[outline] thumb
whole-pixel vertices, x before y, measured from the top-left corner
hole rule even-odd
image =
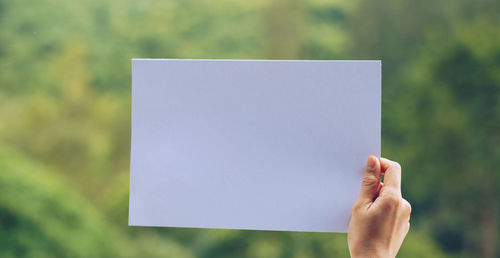
[[[360,194],[358,200],[364,202],[372,202],[375,197],[378,193],[381,180],[381,172],[380,163],[378,159],[374,156],[369,156],[366,164],[364,177],[362,183]]]

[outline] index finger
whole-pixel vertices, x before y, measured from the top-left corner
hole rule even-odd
[[[401,166],[396,162],[383,158],[380,159],[381,168],[382,172],[385,172],[384,179],[384,187],[388,187],[395,188],[399,193],[401,190]]]

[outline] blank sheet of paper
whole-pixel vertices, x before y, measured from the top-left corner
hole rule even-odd
[[[138,226],[156,226],[326,232],[346,232],[352,206],[358,195],[367,156],[380,154],[381,114],[381,61],[298,61],[133,59],[132,64],[132,128],[129,225]]]

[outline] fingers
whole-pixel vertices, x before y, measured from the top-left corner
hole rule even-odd
[[[380,158],[380,162],[381,168],[382,173],[386,173],[385,172],[389,167],[392,163],[392,161],[385,158]]]
[[[401,193],[401,166],[396,162],[383,158],[380,159],[381,171],[385,172],[384,179],[384,188],[393,188],[390,190],[397,191],[400,195]]]
[[[364,177],[362,183],[361,191],[359,196],[359,200],[366,202],[372,202],[377,195],[380,188],[381,174],[380,163],[378,159],[374,156],[369,156],[366,164]]]
[[[402,198],[402,203],[401,207],[402,211],[401,212],[403,217],[407,220],[409,220],[412,209],[411,205],[407,200],[403,199]]]

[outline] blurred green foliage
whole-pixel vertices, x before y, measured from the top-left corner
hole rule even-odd
[[[86,255],[97,256],[110,256],[113,252],[114,246],[118,243],[109,241],[110,235],[95,209],[71,190],[60,183],[57,176],[46,171],[41,166],[32,163],[28,160],[5,149],[0,149],[0,199],[1,206],[0,211],[1,230],[0,239],[0,257],[17,257],[21,256],[32,257],[51,256],[82,257]]]
[[[401,257],[499,257],[500,154],[500,2],[493,0],[418,1],[262,0],[251,1],[221,0],[118,1],[0,0],[0,257],[344,257],[348,255],[346,234],[128,227],[128,181],[130,130],[130,58],[343,59],[382,59],[383,66],[383,155],[398,161],[403,165],[403,193],[413,206],[412,229],[400,252]]]

